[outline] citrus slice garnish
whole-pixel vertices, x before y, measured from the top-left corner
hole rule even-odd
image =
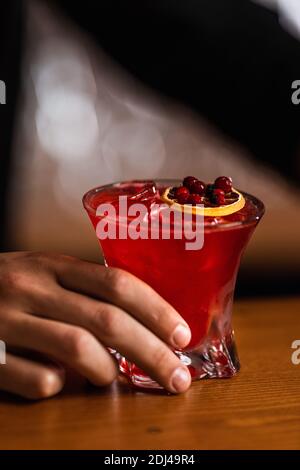
[[[173,187],[168,187],[161,196],[161,200],[174,208],[172,209],[183,211],[194,214],[203,215],[206,217],[220,217],[229,215],[234,213],[240,210],[244,207],[245,203],[245,199],[243,195],[238,191],[232,187],[232,193],[236,196],[231,203],[229,198],[226,205],[222,205],[211,207],[200,207],[196,205],[186,204],[180,204],[173,199],[169,198],[169,194]]]

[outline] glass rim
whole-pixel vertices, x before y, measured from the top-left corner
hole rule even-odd
[[[174,186],[183,181],[175,178],[159,178],[157,179],[136,179],[132,180],[118,181],[94,187],[85,193],[82,198],[82,202],[85,209],[88,213],[95,214],[96,210],[89,203],[89,199],[95,194],[108,188],[116,187],[122,185],[126,184],[143,183],[149,183],[154,182],[163,185],[169,184],[170,186]],[[258,223],[260,219],[261,219],[265,212],[265,206],[263,202],[255,196],[251,194],[241,190],[237,188],[243,195],[251,199],[254,203],[258,212],[248,217],[244,220],[235,221],[222,224],[208,225],[207,227],[211,229],[224,229],[242,225],[247,225],[255,222]]]

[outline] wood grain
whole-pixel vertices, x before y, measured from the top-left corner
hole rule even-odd
[[[7,449],[300,449],[300,367],[291,363],[291,344],[296,339],[300,339],[300,299],[244,300],[235,304],[234,313],[236,333],[242,367],[241,372],[234,379],[201,381],[194,384],[186,394],[179,396],[137,392],[121,380],[110,387],[101,390],[93,389],[80,382],[74,383],[60,396],[43,402],[29,403],[4,395],[0,395],[0,449]]]

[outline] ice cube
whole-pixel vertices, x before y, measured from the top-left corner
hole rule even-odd
[[[154,198],[157,192],[156,185],[154,181],[148,181],[150,182],[141,183],[138,185],[136,185],[137,192],[136,193],[129,196],[129,199],[132,200],[139,202],[151,202]]]

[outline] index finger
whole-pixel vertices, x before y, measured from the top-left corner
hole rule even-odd
[[[174,347],[180,349],[186,347],[190,341],[191,337],[191,333],[188,325],[176,310],[153,289],[135,276],[127,272],[117,268],[109,268],[96,264],[67,257],[63,257],[61,261],[55,265],[55,269],[58,281],[64,288],[90,296],[94,298],[104,300],[121,308],[129,313],[151,330],[162,339]]]

